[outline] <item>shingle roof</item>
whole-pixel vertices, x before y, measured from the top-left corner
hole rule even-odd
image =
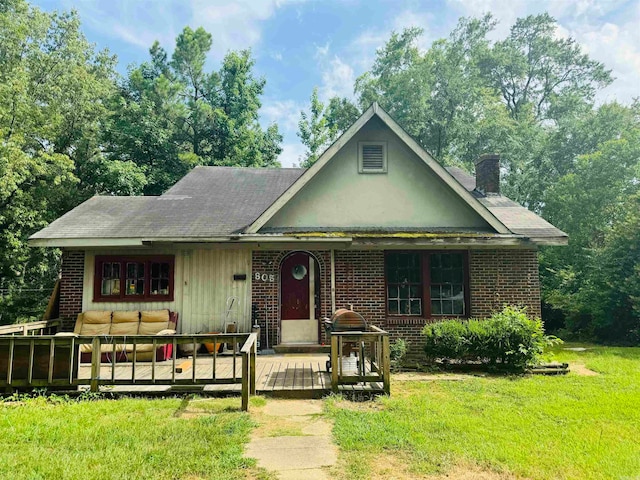
[[[304,169],[281,169],[214,167],[196,167],[163,195],[152,197],[128,197],[96,196],[83,203],[31,237],[32,239],[75,238],[201,238],[229,235],[238,233],[254,220],[303,173]]]
[[[254,221],[304,173],[305,169],[295,168],[274,169],[221,167],[196,167],[163,195],[154,197],[126,197],[96,196],[83,203],[31,237],[33,239],[116,238],[204,238],[230,235],[240,233]],[[502,223],[515,234],[533,237],[565,237],[565,234],[534,213],[503,196],[484,196],[474,191],[476,198]],[[447,171],[469,192],[475,189],[475,178],[457,167],[448,167]]]

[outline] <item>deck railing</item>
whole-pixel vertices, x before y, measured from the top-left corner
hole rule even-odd
[[[390,394],[390,348],[388,332],[374,326],[369,326],[365,332],[331,332],[331,378],[332,390],[337,393],[340,389],[340,385],[351,385],[355,383],[382,383],[383,389],[386,394]]]
[[[30,387],[74,387],[88,385],[91,391],[98,391],[101,386],[146,386],[161,385],[191,387],[211,385],[241,385],[242,409],[247,411],[250,394],[255,394],[255,357],[257,353],[257,335],[253,333],[241,334],[156,335],[58,336],[0,336],[0,388],[8,389]],[[165,345],[172,345],[171,357],[165,361],[156,360],[157,349]],[[190,344],[194,352],[191,357],[182,359],[177,356],[178,345]],[[204,343],[213,343],[213,354],[199,354],[197,346]],[[150,361],[140,361],[142,353],[151,356]],[[224,353],[217,353],[220,345],[226,345]],[[91,353],[87,353],[87,345],[91,345]],[[85,360],[90,354],[90,363]]]
[[[61,324],[60,319],[51,319],[53,320],[48,320],[0,326],[0,336],[5,335],[33,335],[54,334]]]

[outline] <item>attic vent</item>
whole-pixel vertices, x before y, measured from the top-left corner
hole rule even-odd
[[[387,155],[386,142],[359,142],[359,173],[387,173]]]

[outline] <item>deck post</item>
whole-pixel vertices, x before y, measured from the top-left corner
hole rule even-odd
[[[241,407],[242,411],[248,411],[249,397],[250,392],[249,383],[250,379],[249,370],[250,370],[249,359],[250,354],[246,352],[242,352],[242,396]]]
[[[99,388],[100,361],[101,359],[101,348],[99,336],[95,336],[92,341],[92,352],[91,367],[91,371],[90,392],[98,392]]]
[[[338,360],[339,356],[338,349],[338,336],[331,333],[331,349],[330,353],[331,357],[331,385],[333,393],[338,393]]]
[[[257,335],[252,333],[253,340],[249,356],[250,360],[250,394],[255,396],[256,392],[256,368],[257,346]]]
[[[385,394],[390,395],[390,345],[388,333],[382,336],[382,358],[383,380],[383,386]]]

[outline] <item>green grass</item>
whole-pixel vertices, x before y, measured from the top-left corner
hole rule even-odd
[[[161,399],[142,399],[128,398],[115,400],[79,401],[58,401],[41,397],[13,403],[0,403],[0,478],[41,479],[81,479],[94,478],[119,480],[133,478],[174,479],[229,479],[242,478],[255,463],[243,458],[243,449],[253,425],[249,415],[238,411],[239,399],[220,399],[191,403],[207,413],[194,418],[180,418],[176,415],[184,410],[185,401],[179,398]]]
[[[578,376],[573,373],[563,376],[488,377],[466,381],[396,382],[392,384],[392,397],[378,400],[383,409],[359,410],[340,408],[341,402],[328,400],[328,410],[335,420],[334,435],[343,452],[347,478],[369,478],[372,455],[388,453],[406,459],[408,470],[416,474],[447,472],[454,464],[474,464],[486,469],[534,479],[577,479],[638,478],[640,472],[640,348],[619,348],[594,347],[586,352],[573,352],[557,349],[556,360],[582,363],[601,375],[590,377]]]

